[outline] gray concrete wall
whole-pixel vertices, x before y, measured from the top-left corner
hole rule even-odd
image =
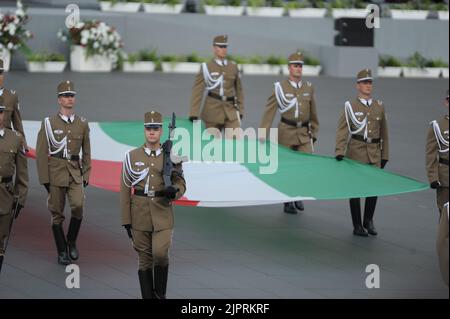
[[[214,34],[227,33],[230,38],[230,54],[251,55],[257,54],[265,56],[272,54],[287,55],[298,48],[303,48],[319,58],[325,48],[333,46],[334,36],[334,20],[330,18],[318,19],[299,19],[286,17],[276,18],[248,17],[213,17],[202,14],[186,13],[178,15],[153,15],[142,13],[131,14],[105,13],[95,10],[81,10],[81,19],[101,19],[116,27],[124,38],[126,51],[134,51],[145,48],[157,48],[159,54],[187,54],[194,52],[207,56],[211,54],[211,41]],[[381,28],[375,31],[375,49],[381,54],[388,54],[400,57],[406,57],[417,51],[429,58],[439,58],[449,61],[449,28],[448,21],[428,20],[421,21],[381,19]],[[58,29],[63,28],[66,14],[63,8],[57,9],[30,8],[29,13],[32,18],[28,26],[36,37],[29,43],[32,49],[37,50],[59,51],[68,54],[68,46],[55,37]],[[23,60],[19,55],[14,58],[14,67],[19,68],[24,67]]]

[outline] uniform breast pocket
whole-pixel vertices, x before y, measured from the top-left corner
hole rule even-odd
[[[13,171],[13,163],[15,163],[16,152],[12,151],[8,151],[4,150],[5,151],[0,151],[0,175],[11,175]]]
[[[69,142],[70,143],[69,146],[71,146],[72,150],[74,148],[79,149],[81,147],[83,139],[83,135],[79,134],[75,134],[70,137]]]

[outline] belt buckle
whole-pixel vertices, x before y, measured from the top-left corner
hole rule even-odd
[[[366,142],[368,143],[372,143],[372,138],[368,137],[367,139],[366,137]]]
[[[228,101],[227,100],[227,97],[225,96],[221,96],[221,100],[224,102]]]
[[[147,196],[148,197],[154,198],[155,196],[155,192],[153,189],[152,191],[148,191]]]

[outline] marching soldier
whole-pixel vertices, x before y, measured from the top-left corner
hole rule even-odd
[[[168,255],[172,237],[174,220],[172,201],[179,199],[185,192],[186,188],[181,163],[174,164],[174,171],[170,174],[171,186],[166,186],[163,176],[163,167],[167,159],[164,153],[165,145],[161,146],[160,141],[162,133],[162,114],[154,111],[145,114],[144,130],[146,141],[144,145],[127,153],[124,162],[121,183],[121,192],[120,196],[122,219],[122,223],[133,242],[133,247],[138,254],[139,266],[138,274],[143,299],[165,299],[167,285],[169,261]]]
[[[448,202],[449,194],[449,115],[447,114],[440,121],[432,121],[428,130],[426,148],[426,161],[427,173],[431,188],[437,190],[437,204],[439,211],[442,211],[444,203]],[[448,90],[444,105],[445,104],[448,114],[449,101],[449,94]]]
[[[22,137],[26,152],[27,148],[25,137],[20,110],[18,94],[15,91],[4,88],[5,73],[4,66],[4,61],[0,58],[0,95],[3,99],[3,105],[7,108],[4,112],[4,124],[5,128],[12,129],[20,133]]]
[[[389,151],[387,119],[386,121],[385,109],[381,101],[372,98],[373,83],[373,79],[370,68],[360,71],[357,75],[357,83],[358,97],[350,101],[345,102],[344,110],[339,120],[337,131],[335,156],[336,154],[336,160],[341,161],[346,156],[351,159],[374,166],[384,168],[388,161]],[[364,215],[364,220],[362,224],[361,219],[361,204],[359,198],[350,199],[350,208],[354,229],[353,234],[359,236],[377,235],[373,220],[375,210],[377,201],[377,197],[368,197],[365,202]]]
[[[281,120],[278,126],[278,143],[293,150],[312,154],[318,131],[319,126],[313,85],[308,81],[302,81],[302,71],[304,60],[303,53],[294,53],[288,57],[289,78],[283,81],[274,83],[274,90],[268,100],[262,120],[259,128],[265,128],[267,133],[271,126],[277,110],[280,112]],[[284,203],[284,213],[297,214],[297,209],[303,211],[304,207],[302,200],[291,203]]]
[[[57,91],[60,108],[57,114],[47,118],[43,121],[38,135],[36,155],[39,178],[40,183],[45,186],[48,193],[48,207],[52,216],[52,229],[58,253],[58,263],[64,265],[70,264],[72,260],[77,260],[79,256],[76,243],[82,220],[85,195],[84,189],[89,183],[89,178],[91,167],[91,153],[88,121],[84,118],[74,114],[75,98],[76,92],[72,81],[65,81],[58,85]],[[71,210],[71,219],[66,239],[63,228],[64,216],[64,209],[67,196]]]
[[[219,130],[227,128],[240,128],[242,119],[244,114],[244,95],[238,67],[235,63],[227,59],[228,36],[224,35],[214,37],[213,48],[215,57],[209,63],[203,63],[199,72],[196,77],[192,92],[189,118],[191,121],[198,120],[199,115],[204,122],[206,128],[215,128]],[[203,109],[200,116],[201,104],[205,90],[207,91]]]
[[[8,129],[4,123],[7,109],[3,104],[2,98],[0,96],[0,273],[4,257],[9,236],[10,228],[14,219],[18,217],[20,210],[24,207],[28,189],[28,181],[27,160],[25,156],[22,141],[22,135],[18,132]]]

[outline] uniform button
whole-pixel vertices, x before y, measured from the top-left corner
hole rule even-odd
[[[368,121],[368,124],[370,124],[370,121]]]
[[[152,164],[151,162],[151,166],[154,166],[153,162]]]
[[[154,198],[151,198],[152,201],[154,201]]]
[[[69,131],[68,129],[68,133],[71,133],[70,129]]]
[[[369,134],[370,133],[373,131],[369,130]]]
[[[154,177],[154,175],[151,175],[151,177]]]
[[[370,115],[370,113],[367,113],[367,115]]]
[[[153,189],[154,189],[154,186],[150,187]]]

